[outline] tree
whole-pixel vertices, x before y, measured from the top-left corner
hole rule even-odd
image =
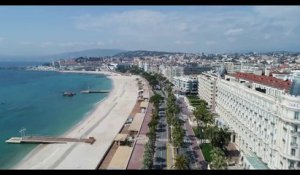
[[[146,143],[143,157],[143,165],[144,167],[142,168],[147,169],[151,169],[153,165],[153,161],[154,147],[153,149],[152,144],[151,142],[147,142],[147,145]]]
[[[150,99],[150,102],[155,104],[153,105],[158,108],[159,103],[162,101],[163,101],[164,98],[160,95],[156,93],[155,92],[155,96],[154,94]]]
[[[228,128],[219,128],[218,133],[218,137],[217,141],[216,146],[222,149],[229,144],[230,140],[230,137],[231,135]]]
[[[214,120],[211,113],[208,110],[206,106],[206,102],[205,101],[203,102],[204,101],[200,102],[199,107],[198,105],[194,111],[193,109],[193,114],[195,117],[197,122],[197,126],[200,127],[200,121],[204,122],[206,128],[208,126],[206,125],[213,123]]]
[[[221,149],[222,149],[229,144],[230,140],[230,133],[228,132],[228,128],[219,128],[216,126],[208,126],[205,130],[205,134],[210,141],[210,144],[211,142],[212,146],[217,147]]]
[[[179,125],[175,125],[172,130],[172,134],[173,140],[172,138],[173,144],[173,146],[176,148],[178,148],[182,146],[184,142],[183,143],[184,135],[184,131],[182,127],[180,125],[179,123]]]
[[[174,163],[175,169],[181,170],[184,170],[189,169],[189,162],[186,156],[184,155],[177,155],[175,159],[175,165]]]
[[[206,138],[210,140],[210,143],[214,146],[215,139],[217,134],[218,130],[217,126],[209,126],[205,128],[204,132],[206,136]]]
[[[223,151],[219,148],[216,147],[212,149],[211,152],[212,161],[210,165],[211,167],[211,169],[218,170],[223,170],[227,169],[227,160]]]

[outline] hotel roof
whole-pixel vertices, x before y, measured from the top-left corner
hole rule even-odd
[[[235,77],[239,79],[242,79],[257,83],[259,83],[268,86],[273,87],[279,89],[285,90],[287,92],[290,90],[292,83],[290,80],[284,80],[278,79],[274,77],[269,76],[257,75],[249,73],[236,72],[236,73],[230,75]]]

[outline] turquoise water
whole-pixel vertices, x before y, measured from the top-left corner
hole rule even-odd
[[[73,74],[50,72],[39,72],[16,70],[0,70],[0,158],[0,169],[5,169],[10,168],[30,152],[37,145],[33,144],[6,144],[5,140],[14,136],[20,137],[19,130],[24,127],[27,128],[26,135],[40,135],[57,136],[63,134],[85,117],[89,110],[90,112],[96,103],[106,97],[109,94],[80,94],[80,90],[87,89],[112,89],[112,82],[103,75],[95,75]],[[62,91],[74,91],[76,95],[72,97],[62,97]]]

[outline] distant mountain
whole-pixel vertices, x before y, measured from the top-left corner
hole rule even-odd
[[[115,49],[91,49],[87,50],[73,52],[69,52],[58,54],[43,56],[39,57],[44,60],[49,59],[53,60],[58,59],[65,59],[69,58],[84,57],[97,57],[108,56],[112,56],[122,52],[125,52],[125,50]]]
[[[136,51],[132,51],[122,52],[115,55],[113,56],[120,57],[135,57],[152,56],[159,56],[168,55],[183,54],[179,52],[172,52],[156,51],[150,51],[142,50],[138,50]]]
[[[67,52],[58,54],[46,55],[36,55],[32,56],[24,55],[25,56],[19,55],[1,55],[0,53],[0,62],[3,61],[40,61],[42,62],[55,60],[60,59],[64,59],[80,57],[95,57],[108,56],[112,56],[119,53],[124,52],[125,52],[125,50],[117,49],[90,49],[88,50],[79,51],[73,52]]]

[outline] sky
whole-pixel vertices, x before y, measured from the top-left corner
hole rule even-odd
[[[285,50],[290,51],[300,51],[300,6],[0,6],[0,55],[44,55],[98,48],[105,49],[144,50],[169,51],[197,53],[203,53],[245,52],[252,51],[261,52]]]

